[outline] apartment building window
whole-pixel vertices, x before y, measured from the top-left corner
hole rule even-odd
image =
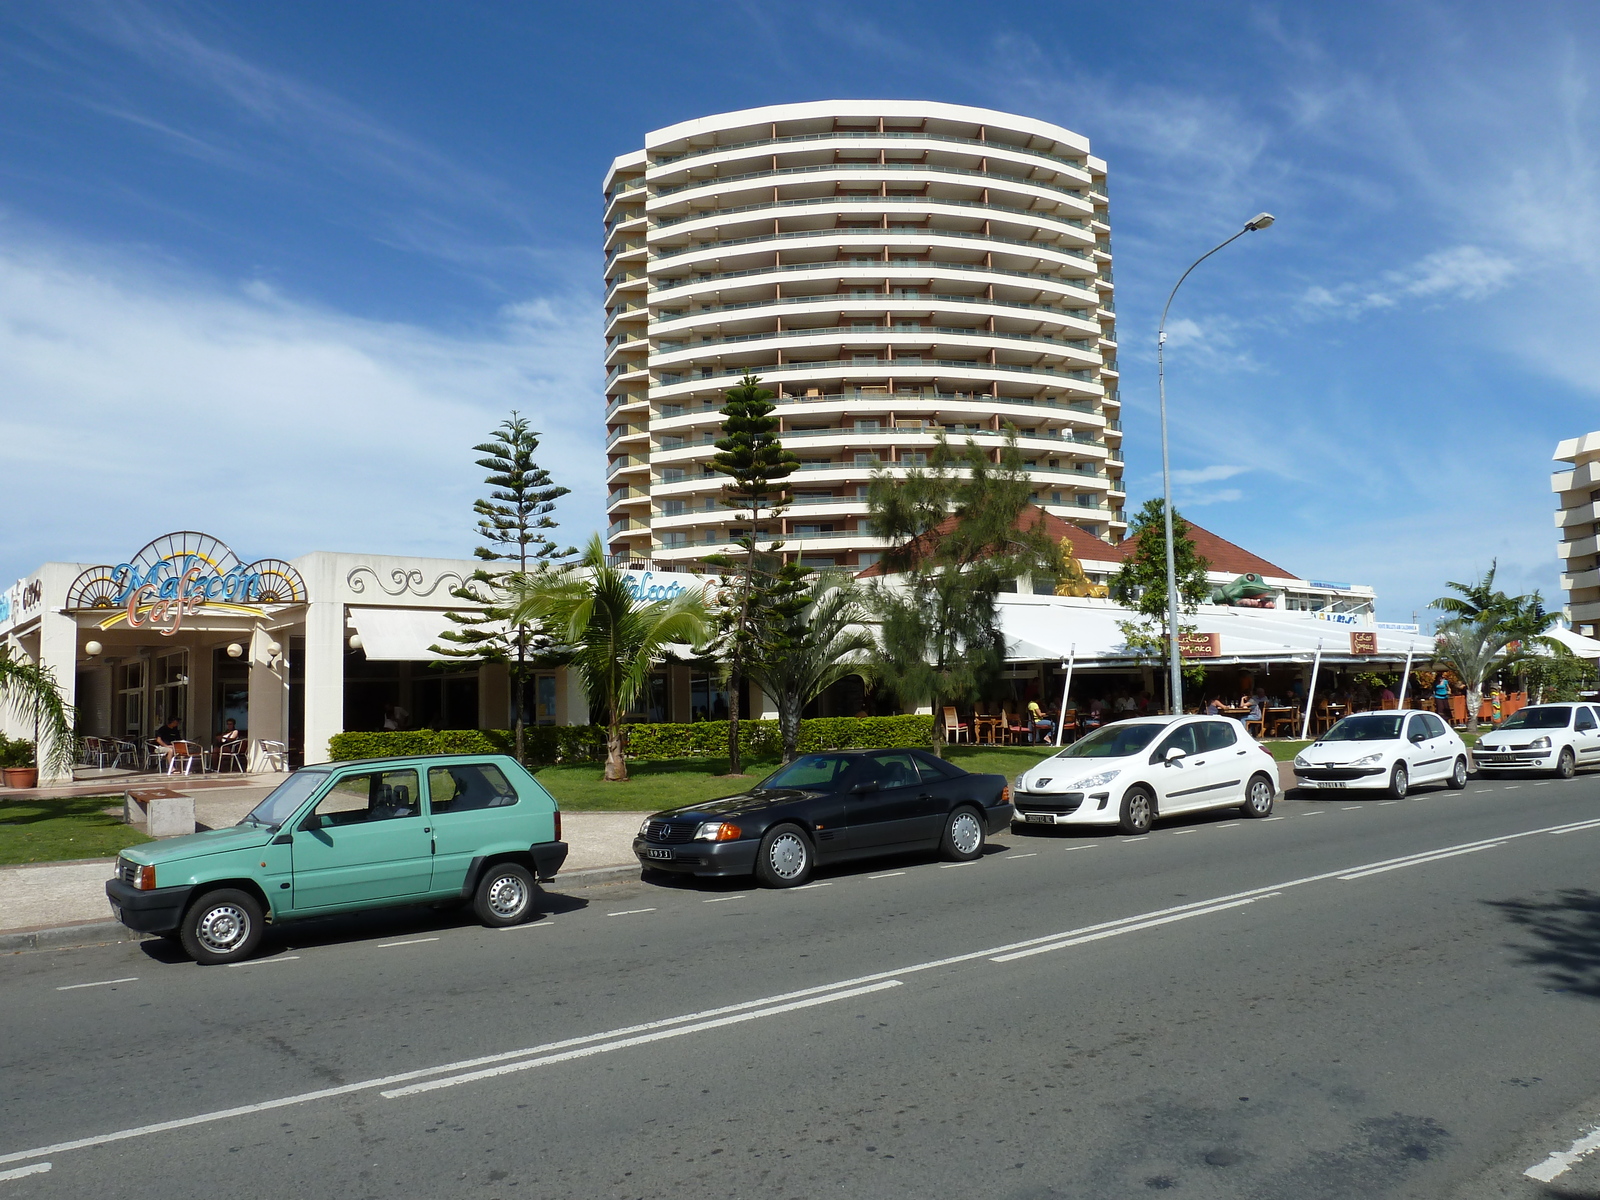
[[[876,466],[880,462],[879,457],[876,453],[868,452],[859,452],[854,455],[854,465],[859,466]]]
[[[676,516],[684,514],[686,507],[685,501],[681,500],[665,500],[662,505],[662,514],[665,516]]]
[[[1092,493],[1080,493],[1076,495],[1076,502],[1079,507],[1091,508],[1098,507],[1096,496]]]
[[[661,476],[662,483],[670,483],[683,481],[686,477],[685,469],[670,467],[662,469]]]
[[[685,411],[684,406],[680,404],[667,404],[662,406],[661,412],[662,418],[675,417],[683,415]]]
[[[854,422],[854,428],[855,432],[862,433],[879,432],[881,426],[879,419],[856,419]]]
[[[682,532],[666,532],[661,535],[661,544],[663,548],[668,549],[680,548],[687,545],[687,535]]]
[[[928,457],[926,453],[920,452],[910,452],[900,454],[900,462],[907,467],[926,467],[928,463]]]

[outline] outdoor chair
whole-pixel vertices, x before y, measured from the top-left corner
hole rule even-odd
[[[1257,737],[1266,737],[1267,723],[1266,708],[1260,708],[1254,717],[1247,716],[1244,722],[1247,732]]]
[[[130,769],[134,769],[139,765],[140,755],[138,746],[132,741],[123,739],[113,739],[112,743],[113,749],[111,766],[114,768],[125,765]]]
[[[266,767],[270,770],[287,772],[289,768],[288,761],[288,748],[285,742],[274,740],[262,739],[257,742],[258,751]]]
[[[202,776],[206,770],[206,757],[203,749],[199,743],[180,739],[174,743],[173,752],[170,756],[166,774],[176,774],[180,761],[183,766],[183,775],[189,775],[195,763],[199,763]]]
[[[963,740],[972,741],[970,724],[959,721],[956,707],[948,706],[943,708],[944,733],[946,742],[954,743]]]
[[[104,767],[108,752],[108,748],[101,738],[90,736],[86,736],[81,739],[81,759],[84,765],[99,767]]]
[[[1004,713],[1006,736],[1008,744],[1023,744],[1028,742],[1031,729],[1025,719],[1007,708]]]
[[[235,770],[242,773],[247,769],[245,763],[248,747],[248,738],[241,737],[221,744],[217,747],[215,769],[218,773],[223,771],[225,763],[231,762]]]
[[[147,738],[142,741],[142,767],[147,771],[160,767],[164,760],[164,756],[159,752],[158,743],[155,738]]]

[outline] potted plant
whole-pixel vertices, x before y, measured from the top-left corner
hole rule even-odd
[[[35,760],[35,743],[25,740],[8,738],[0,733],[0,767],[3,771],[5,785],[10,788],[28,789],[37,786],[38,772]]]

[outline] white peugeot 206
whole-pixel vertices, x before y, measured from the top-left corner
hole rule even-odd
[[[1299,788],[1309,790],[1336,789],[1370,789],[1382,791],[1395,798],[1404,797],[1414,783],[1443,782],[1453,789],[1462,789],[1468,780],[1468,762],[1465,744],[1435,713],[1416,711],[1385,711],[1354,714],[1342,719],[1296,757],[1293,764]]]
[[[1600,764],[1600,722],[1590,704],[1561,703],[1536,705],[1522,708],[1480,739],[1473,751],[1473,760],[1480,773],[1486,774],[1507,770],[1551,771],[1557,778],[1570,779],[1579,767]]]
[[[1237,807],[1246,817],[1261,818],[1270,815],[1278,791],[1276,765],[1269,751],[1254,740],[1239,721],[1219,717],[1157,716],[1122,721],[1101,727],[1016,777],[1012,800],[1016,814],[1013,829],[1042,825],[1116,825],[1126,834],[1144,834],[1158,817],[1209,809]]]

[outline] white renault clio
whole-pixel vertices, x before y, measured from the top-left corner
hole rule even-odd
[[[1384,711],[1355,714],[1343,718],[1293,760],[1300,789],[1378,789],[1395,798],[1404,797],[1413,783],[1444,781],[1452,790],[1464,788],[1469,774],[1465,743],[1436,714],[1429,712]]]
[[[1016,777],[1012,799],[1016,814],[1014,829],[1040,825],[1115,825],[1128,834],[1144,834],[1158,817],[1208,809],[1238,807],[1246,817],[1258,818],[1270,815],[1278,791],[1276,765],[1269,751],[1253,739],[1240,722],[1226,718],[1187,716],[1153,716],[1117,722],[1098,729]]]
[[[1473,760],[1481,774],[1510,769],[1549,770],[1558,778],[1571,778],[1578,767],[1600,764],[1600,722],[1589,704],[1539,704],[1522,708],[1480,739],[1473,751]]]

